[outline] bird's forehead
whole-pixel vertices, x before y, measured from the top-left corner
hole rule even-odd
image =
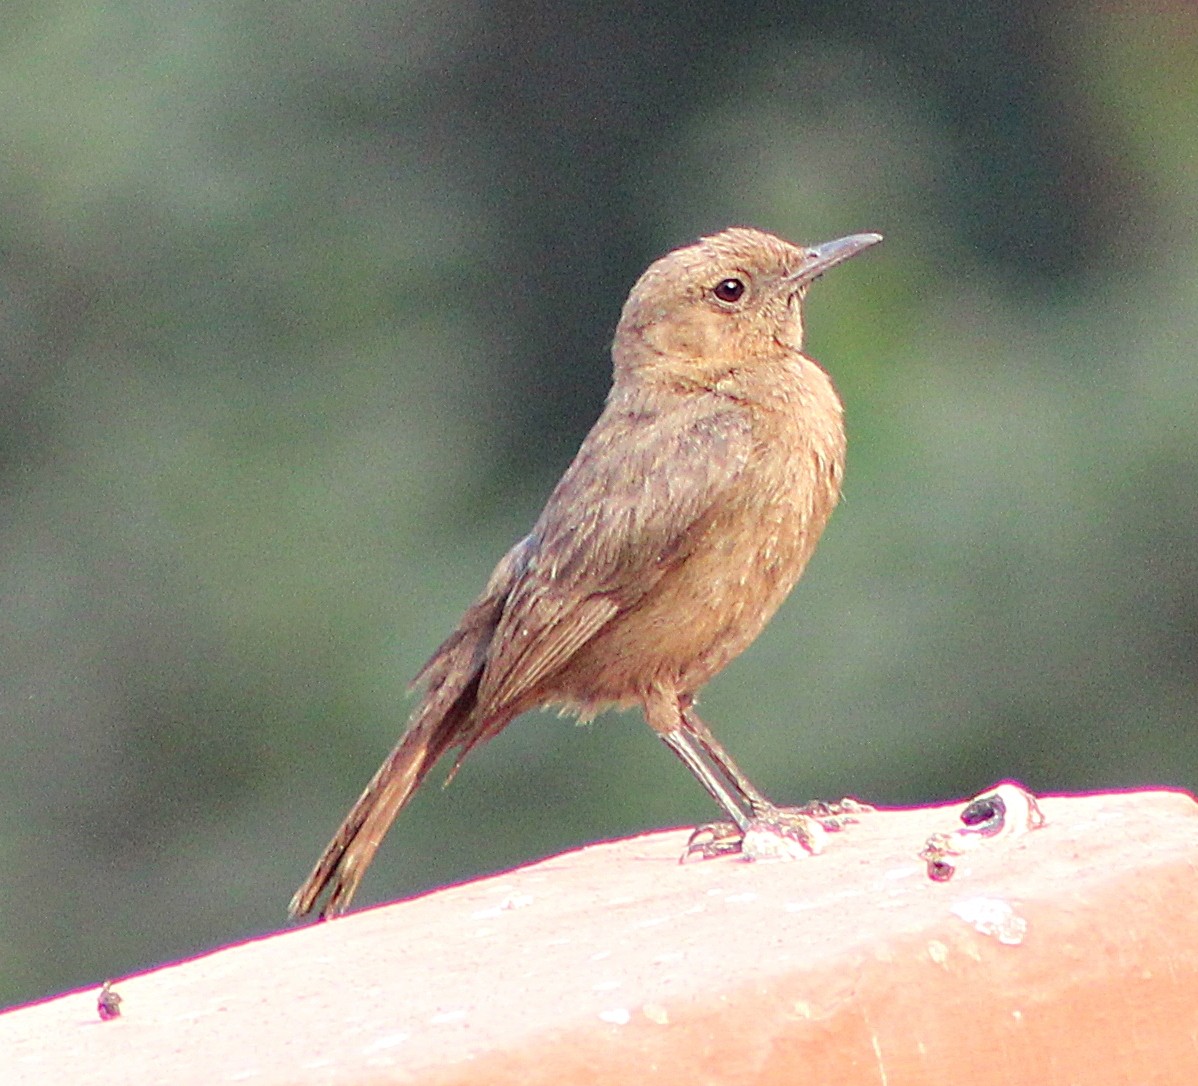
[[[748,228],[731,228],[703,238],[668,255],[662,259],[698,278],[740,270],[749,272],[787,274],[801,264],[804,254],[802,249],[774,235]]]

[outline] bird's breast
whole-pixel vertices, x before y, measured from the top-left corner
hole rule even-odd
[[[662,587],[661,599],[653,602],[663,614],[687,614],[694,633],[686,653],[670,663],[679,668],[685,686],[700,686],[751,643],[783,602],[803,572],[839,496],[842,459],[804,442],[759,448],[758,455],[721,514],[707,528],[691,556]]]
[[[612,622],[581,655],[602,663],[602,671],[590,669],[582,658],[572,672],[580,678],[585,675],[590,701],[603,701],[602,687],[618,702],[637,700],[631,692],[659,682],[683,691],[695,691],[754,641],[797,582],[839,497],[843,462],[843,435],[836,412],[821,431],[813,433],[807,416],[773,418],[754,428],[753,447],[741,475],[713,504],[712,513],[688,540],[681,557],[646,596]]]

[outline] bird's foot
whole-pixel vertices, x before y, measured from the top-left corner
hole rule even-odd
[[[768,859],[795,859],[820,853],[826,834],[841,831],[848,825],[858,821],[858,816],[874,811],[874,807],[850,797],[835,802],[815,801],[796,807],[779,808],[769,805],[755,811],[744,831],[731,822],[709,823],[694,830],[679,861],[702,860],[738,854],[749,860]]]
[[[731,822],[710,823],[699,827],[693,832],[679,861],[704,860],[729,855],[739,855],[748,860],[775,859],[795,859],[821,852],[826,831],[840,829],[846,815],[832,812],[831,805],[820,804],[791,808],[767,807],[754,813],[743,830]],[[834,826],[825,826],[824,822],[836,822]]]
[[[683,863],[695,859],[704,860],[729,855],[739,855],[748,860],[771,859],[796,859],[822,851],[825,831],[819,820],[795,808],[763,812],[751,818],[744,830],[730,822],[711,823],[698,827],[692,834],[680,859]]]

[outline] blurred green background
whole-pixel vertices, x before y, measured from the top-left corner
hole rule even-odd
[[[754,224],[802,242],[879,229],[887,242],[816,285],[808,302],[809,349],[835,376],[847,404],[850,450],[846,496],[805,580],[760,641],[707,690],[704,715],[753,779],[781,801],[855,794],[879,803],[942,802],[1012,776],[1041,791],[1198,784],[1198,361],[1198,15],[1186,4],[840,2],[754,5],[475,3],[23,0],[0,14],[0,931],[0,1002],[26,1000],[281,927],[288,898],[400,730],[410,705],[404,686],[523,532],[599,410],[609,377],[607,344],[631,281],[660,252],[730,223]],[[357,903],[390,899],[597,839],[708,819],[707,797],[632,713],[582,727],[530,715],[471,757],[450,790],[425,789],[397,824]]]

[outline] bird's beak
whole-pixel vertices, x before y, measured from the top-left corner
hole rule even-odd
[[[863,233],[845,237],[807,248],[805,263],[791,275],[789,281],[797,287],[805,286],[831,268],[843,262],[865,249],[874,245],[883,240],[882,235],[875,233]]]

